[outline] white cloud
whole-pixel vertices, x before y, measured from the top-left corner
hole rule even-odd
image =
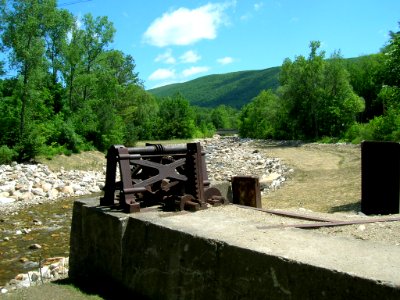
[[[258,11],[259,10],[263,7],[264,3],[262,2],[257,2],[259,3],[255,3],[254,6],[254,10]]]
[[[252,18],[253,17],[251,13],[247,13],[243,15],[239,18],[241,19],[239,20],[246,21]]]
[[[197,54],[197,53],[191,50],[188,51],[184,53],[184,54],[180,56],[180,59],[182,63],[195,63],[201,59],[201,56]]]
[[[182,71],[182,75],[185,77],[189,77],[189,76],[201,73],[207,72],[209,69],[209,67],[192,67],[187,69],[186,69]]]
[[[224,12],[229,6],[234,5],[234,2],[222,4],[220,3],[212,3],[193,9],[189,9],[183,7],[171,12],[165,13],[160,17],[153,21],[144,34],[144,41],[154,46],[163,47],[170,45],[189,45],[203,39],[215,39],[217,35],[217,30],[220,25],[226,23],[226,19]]]
[[[176,63],[176,59],[174,58],[172,54],[172,50],[171,49],[167,49],[164,53],[160,54],[155,58],[155,62],[162,62],[168,64],[174,64]]]
[[[154,80],[162,80],[175,78],[176,76],[175,70],[168,69],[164,69],[160,68],[161,69],[158,69],[151,74],[148,79],[153,81]]]
[[[217,59],[217,61],[219,64],[226,65],[232,63],[234,61],[232,57],[222,57],[224,58]]]

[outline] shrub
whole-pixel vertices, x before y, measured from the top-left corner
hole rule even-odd
[[[17,154],[14,150],[5,145],[4,145],[0,147],[0,164],[8,164],[10,163],[16,158]]]

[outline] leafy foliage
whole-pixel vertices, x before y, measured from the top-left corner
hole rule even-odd
[[[346,140],[356,143],[365,140],[400,141],[400,59],[400,32],[390,32],[390,40],[387,46],[383,49],[381,57],[381,64],[379,68],[381,72],[379,77],[381,85],[375,99],[374,103],[378,103],[381,109],[381,113],[375,115],[367,124],[356,124],[349,129],[345,136]]]
[[[299,56],[292,62],[289,58],[284,61],[280,75],[281,86],[278,90],[279,97],[271,91],[263,91],[249,104],[242,109],[240,131],[241,135],[258,138],[315,139],[325,136],[339,136],[354,123],[357,114],[364,109],[363,99],[355,94],[349,82],[349,77],[339,53],[334,53],[329,61],[324,59],[325,52],[318,52],[320,42],[310,42],[310,57]]]
[[[364,104],[362,99],[354,93],[348,79],[348,73],[344,67],[339,53],[335,53],[328,61],[324,60],[324,52],[317,52],[320,45],[319,42],[311,42],[310,47],[311,51],[308,59],[301,56],[297,57],[295,61],[286,60],[282,67],[281,80],[282,84],[281,95],[282,100],[291,123],[291,136],[302,139],[317,139],[323,136],[338,136],[348,128],[355,120],[356,115],[364,110]]]
[[[195,129],[195,124],[194,113],[190,106],[188,101],[181,95],[177,94],[175,97],[163,99],[160,103],[160,112],[158,116],[158,138],[163,139],[170,139],[189,138],[193,137]]]
[[[382,87],[384,71],[384,62],[385,56],[381,53],[350,59],[344,61],[346,69],[348,70],[350,77],[350,83],[355,93],[364,99],[365,103],[365,110],[359,115],[359,121],[363,122],[367,122],[373,118],[382,114],[383,112],[383,105],[381,101],[382,100],[377,97]]]
[[[278,97],[270,90],[263,91],[241,110],[240,119],[240,135],[252,138],[268,139],[271,138],[279,138],[282,134],[280,131],[283,124],[279,118],[282,116],[282,103]]]
[[[0,164],[6,164],[10,163],[16,158],[17,154],[15,151],[15,150],[9,148],[8,146],[4,145],[2,146],[0,146]]]
[[[188,82],[145,91],[132,56],[110,48],[115,32],[113,25],[106,17],[94,17],[87,13],[80,21],[67,11],[58,8],[55,0],[12,0],[0,2],[0,48],[10,57],[6,64],[12,67],[15,77],[0,80],[0,162],[31,159],[40,154],[53,155],[59,153],[68,154],[94,148],[105,150],[112,144],[134,145],[137,140],[202,137],[212,136],[218,129],[234,129],[239,127],[241,135],[257,138],[313,139],[359,141],[363,139],[400,140],[400,33],[391,32],[389,42],[379,54],[346,60],[337,51],[327,60],[324,52],[319,51],[320,42],[310,42],[310,57],[297,56],[294,61],[287,59],[282,66],[258,71],[247,71],[207,76]],[[0,76],[4,73],[4,62],[0,62]]]

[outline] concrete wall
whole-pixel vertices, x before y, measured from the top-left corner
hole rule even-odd
[[[257,229],[256,225],[266,218],[266,214],[237,208],[231,205],[193,213],[182,212],[176,213],[161,212],[154,208],[140,213],[128,215],[97,206],[98,198],[75,202],[71,233],[70,256],[70,277],[74,282],[93,281],[104,278],[120,283],[135,294],[151,299],[335,299],[400,299],[400,257],[398,249],[374,244],[369,252],[367,245],[341,239],[328,243],[328,239],[299,230],[276,230],[264,231]]]

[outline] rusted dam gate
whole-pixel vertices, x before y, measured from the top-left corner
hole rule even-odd
[[[271,223],[269,214],[263,211],[226,203],[227,194],[221,188],[217,189],[208,183],[204,170],[202,151],[200,145],[170,149],[160,155],[160,147],[147,145],[145,150],[117,150],[122,148],[114,147],[113,154],[109,156],[105,197],[79,200],[74,203],[71,231],[69,277],[74,282],[100,282],[104,285],[115,283],[124,288],[124,294],[120,296],[120,290],[114,289],[116,299],[278,299],[400,299],[400,246],[334,236],[291,227],[275,226],[281,223]],[[121,166],[120,161],[125,161],[126,174],[119,178],[115,174],[117,168]],[[151,195],[156,195],[158,204],[154,206]],[[168,176],[158,176],[164,172]]]

